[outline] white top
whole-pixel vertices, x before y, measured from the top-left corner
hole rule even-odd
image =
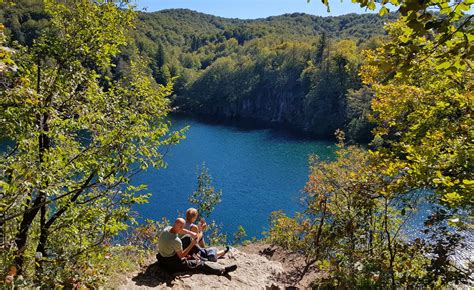
[[[187,230],[191,231],[191,227],[195,224],[187,222],[186,222],[183,228]],[[188,236],[190,235],[179,234],[178,236],[181,238],[186,237],[184,236]]]

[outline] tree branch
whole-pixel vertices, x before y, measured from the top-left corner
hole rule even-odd
[[[70,202],[56,212],[45,224],[45,228],[48,229],[57,219],[58,218],[70,207],[71,203],[75,202],[77,199],[88,186],[88,185],[96,174],[96,171],[93,171],[86,180],[83,184],[77,191],[71,199]]]

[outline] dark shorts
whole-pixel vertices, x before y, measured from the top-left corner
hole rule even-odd
[[[189,255],[199,254],[201,258],[207,259],[211,261],[216,261],[217,259],[217,251],[213,248],[202,248],[197,245],[196,245],[190,250]],[[191,243],[191,237],[187,236],[184,236],[181,240],[183,249],[186,249]]]
[[[176,255],[169,257],[163,257],[159,254],[157,254],[157,258],[159,263],[159,266],[165,270],[172,273],[177,272],[181,272],[193,270],[194,271],[202,272],[210,274],[221,275],[224,270],[223,266],[216,263],[200,261],[196,260],[187,260],[181,259]]]
[[[194,260],[185,260],[180,258],[176,255],[169,257],[164,257],[159,254],[157,254],[157,258],[160,266],[161,267],[169,272],[181,272],[193,269],[198,267],[199,263],[198,261]]]

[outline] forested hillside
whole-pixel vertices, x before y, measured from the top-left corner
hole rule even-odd
[[[370,126],[365,118],[370,102],[361,102],[357,96],[370,101],[371,93],[362,87],[357,73],[362,60],[362,50],[379,46],[384,33],[383,24],[396,18],[393,13],[382,17],[372,14],[359,15],[353,14],[336,17],[321,17],[298,13],[252,20],[227,19],[183,9],[177,9],[150,13],[140,12],[136,21],[136,29],[129,32],[128,46],[123,49],[121,55],[115,58],[116,67],[109,72],[116,78],[125,74],[130,70],[128,64],[131,57],[139,52],[148,57],[151,72],[158,83],[165,84],[174,81],[173,104],[177,111],[237,119],[253,120],[268,124],[285,125],[295,130],[304,131],[318,137],[332,137],[335,130],[339,128],[345,129],[352,140],[365,141],[370,140]],[[39,34],[39,30],[46,26],[47,18],[39,1],[23,0],[5,10],[1,19],[6,24],[12,39],[29,46]]]
[[[166,10],[154,13],[142,13],[134,37],[136,46],[150,57],[155,78],[159,83],[166,83],[176,75],[174,103],[179,111],[236,119],[254,120],[270,124],[283,125],[321,137],[331,137],[336,129],[341,128],[346,130],[351,139],[366,141],[370,139],[370,126],[366,119],[369,102],[356,102],[351,96],[357,95],[369,100],[372,94],[362,88],[357,72],[362,59],[362,50],[379,46],[384,33],[383,23],[395,19],[393,14],[382,17],[373,14],[359,15],[354,14],[337,17],[320,17],[297,13],[254,20],[227,19],[186,10]]]

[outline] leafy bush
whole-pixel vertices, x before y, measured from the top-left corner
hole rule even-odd
[[[390,169],[393,175],[387,175],[387,168],[365,150],[354,146],[347,147],[340,142],[336,161],[320,161],[315,155],[311,159],[310,174],[303,198],[305,210],[291,218],[280,212],[273,213],[270,222],[271,226],[267,237],[269,241],[291,250],[306,253],[308,266],[313,264],[328,272],[329,276],[323,280],[315,282],[322,287],[399,287],[446,286],[450,282],[467,282],[468,272],[457,268],[446,255],[442,256],[436,252],[444,248],[445,254],[462,245],[460,237],[456,238],[444,227],[436,229],[430,228],[444,243],[440,244],[431,240],[435,237],[411,239],[404,235],[407,225],[413,223],[412,219],[416,210],[427,195],[426,191],[413,191],[404,185],[397,183],[404,168]]]
[[[237,230],[234,234],[233,239],[234,237],[234,244],[238,244],[242,242],[243,242],[243,237],[244,239],[247,235],[247,234],[244,227],[241,225],[239,225]]]
[[[212,184],[212,177],[210,176],[208,168],[203,163],[197,177],[197,188],[188,199],[190,203],[196,205],[199,215],[204,218],[208,218],[216,206],[221,202],[222,190],[216,191]],[[223,233],[222,228],[222,224],[218,224],[215,220],[207,221],[208,243],[211,245],[225,245],[227,242],[227,234]]]
[[[221,202],[222,190],[216,191],[212,184],[212,177],[210,176],[208,168],[203,164],[197,177],[197,188],[193,193],[188,199],[189,202],[197,207],[200,216],[204,218],[208,218],[214,209],[216,205]]]

